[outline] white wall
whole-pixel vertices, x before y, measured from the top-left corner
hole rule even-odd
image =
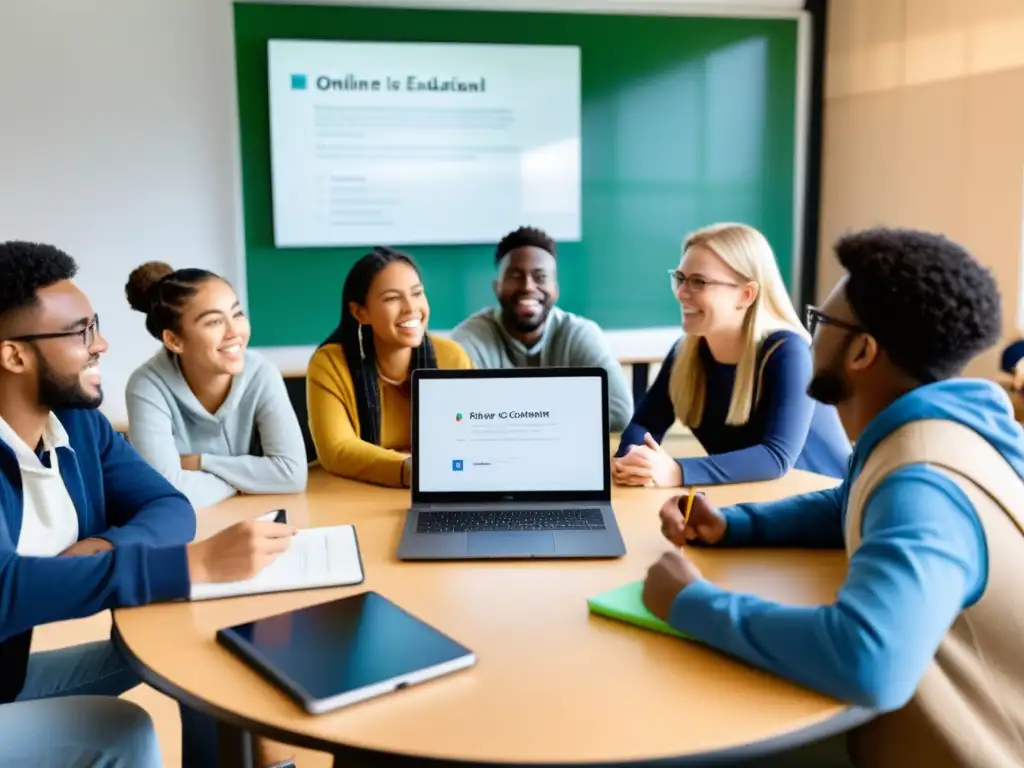
[[[0,239],[32,239],[53,243],[75,256],[81,267],[79,283],[91,298],[111,347],[103,362],[107,413],[115,422],[124,418],[123,386],[131,371],[158,348],[145,331],[142,317],[129,309],[122,290],[131,268],[155,258],[177,266],[205,267],[235,280],[241,279],[236,118],[230,0],[0,0]],[[800,0],[719,0],[694,4],[681,0],[484,0],[414,0],[411,4],[428,5],[642,10],[720,7],[726,13],[743,6],[778,10],[802,7]],[[640,337],[635,332],[613,337],[620,353],[664,352],[674,329]],[[305,360],[306,350],[281,350],[282,364]]]
[[[80,262],[80,285],[89,294],[111,346],[103,361],[108,416],[118,421],[124,416],[123,387],[130,372],[158,347],[144,329],[143,317],[129,309],[122,290],[131,268],[148,259],[161,259],[177,266],[202,266],[234,277],[237,245],[232,48],[229,3],[211,0],[1,0],[0,5],[0,239],[34,239],[52,243],[70,252]]]

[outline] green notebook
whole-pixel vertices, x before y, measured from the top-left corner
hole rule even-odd
[[[635,625],[650,630],[689,639],[687,635],[679,632],[650,612],[642,602],[643,581],[636,581],[600,594],[588,599],[588,608],[593,613]]]

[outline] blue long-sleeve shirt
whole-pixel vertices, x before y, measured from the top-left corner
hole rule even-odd
[[[1024,340],[1018,340],[1006,346],[1001,355],[1001,370],[1008,373],[1012,373],[1019,360],[1024,356]]]
[[[188,596],[190,586],[185,545],[196,536],[195,509],[114,430],[103,415],[93,410],[65,410],[54,412],[68,434],[70,448],[57,447],[60,473],[78,514],[79,540],[99,536],[111,542],[114,549],[89,556],[30,557],[18,555],[17,544],[21,529],[23,504],[19,464],[12,450],[0,441],[0,702],[12,700],[22,685],[32,628],[40,624],[89,616],[102,610]]]
[[[746,425],[726,425],[737,366],[716,362],[703,340],[699,351],[706,376],[705,404],[701,424],[691,430],[709,456],[679,459],[685,485],[712,485],[777,479],[794,467],[837,478],[842,478],[850,452],[850,444],[834,408],[817,403],[805,393],[812,371],[811,355],[808,343],[796,333],[783,330],[771,334],[761,344],[761,354],[782,341],[765,363],[760,400]],[[659,442],[677,417],[669,393],[669,382],[677,344],[673,345],[652,385],[640,403],[630,423],[624,431],[616,456],[624,455],[631,445],[642,445],[647,431]]]
[[[978,600],[986,587],[988,562],[983,528],[967,497],[955,483],[936,470],[922,464],[908,466],[889,475],[867,499],[862,517],[862,542],[850,560],[846,579],[833,604],[811,607],[795,607],[725,590],[702,580],[682,590],[672,605],[669,621],[673,627],[728,654],[839,699],[879,710],[899,709],[910,699],[945,634],[961,611]],[[847,481],[836,489],[765,504],[738,505],[724,510],[728,530],[720,546],[843,547],[847,492],[874,446],[901,425],[915,419],[942,418],[957,420],[985,436],[1024,478],[1024,430],[1014,421],[1004,393],[989,382],[959,380],[922,386],[893,403],[870,423],[856,445]]]

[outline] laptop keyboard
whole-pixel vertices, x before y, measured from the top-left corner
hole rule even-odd
[[[562,509],[512,510],[498,510],[476,511],[472,510],[419,512],[416,533],[446,533],[492,531],[605,530],[603,514],[599,508],[567,508]]]

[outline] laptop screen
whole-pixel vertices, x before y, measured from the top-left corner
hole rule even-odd
[[[418,491],[425,493],[580,492],[601,492],[605,487],[605,459],[608,437],[604,432],[604,404],[602,380],[598,375],[560,376],[497,376],[458,378],[425,378],[419,382],[417,463]]]

